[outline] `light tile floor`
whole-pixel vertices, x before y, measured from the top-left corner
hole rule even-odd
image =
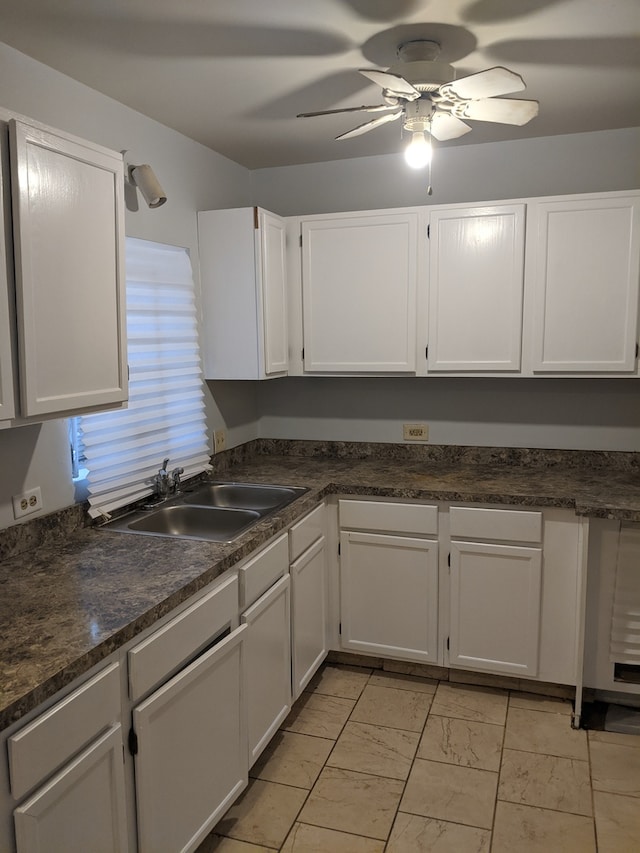
[[[508,690],[444,682],[345,665],[327,664],[320,670],[250,774],[250,786],[202,844],[197,853],[393,853],[636,853],[640,850],[640,737],[603,732],[574,731],[570,725],[571,703]]]

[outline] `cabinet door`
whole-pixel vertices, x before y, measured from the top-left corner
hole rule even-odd
[[[139,853],[172,853],[194,850],[247,783],[246,731],[242,700],[242,670],[243,640],[247,628],[244,624],[178,674],[133,711],[133,725],[138,744],[135,766]]]
[[[304,370],[314,372],[345,373],[416,372],[416,318],[417,238],[417,213],[341,215],[302,222],[302,249]]]
[[[524,205],[515,205],[434,211],[430,216],[429,263],[429,316],[428,371],[468,372],[519,371],[521,363],[522,315],[524,269]]]
[[[451,542],[450,636],[450,666],[492,672],[531,676],[537,676],[540,635],[542,548],[458,541]]]
[[[437,636],[438,592],[438,545],[437,541],[400,536],[342,531],[340,536],[341,620],[342,647],[374,654],[427,662],[438,662]]]
[[[113,727],[39,790],[26,802],[14,811],[17,853],[126,853],[127,847],[124,770],[121,728],[119,724]]]
[[[327,652],[326,612],[327,602],[327,574],[325,544],[325,540],[322,536],[318,541],[300,556],[290,567],[292,587],[292,664],[293,700],[297,698],[310,680],[326,656]]]
[[[290,604],[289,597],[290,579],[288,575],[280,580],[241,616],[241,622],[248,625],[245,646],[245,687],[246,691],[249,758],[249,766],[252,766],[289,712],[291,705],[291,681]]]
[[[531,255],[529,272],[534,301],[533,330],[533,369],[537,372],[633,372],[636,368],[635,350],[637,338],[639,270],[640,266],[640,202],[637,197],[616,197],[607,199],[567,200],[532,205],[531,228],[528,237],[528,251]]]
[[[20,389],[22,414],[27,417],[92,408],[108,408],[127,400],[127,377],[125,313],[123,167],[122,158],[113,152],[12,120],[11,140],[17,305],[20,357]]]
[[[287,318],[285,244],[285,223],[281,218],[258,208],[232,208],[198,212],[198,237],[201,272],[202,330],[202,343],[205,378],[210,379],[232,379],[255,380],[286,374],[288,366]]]
[[[15,399],[14,372],[13,330],[14,326],[12,290],[13,277],[11,221],[10,204],[11,197],[10,188],[8,132],[6,123],[0,121],[0,421],[11,419],[16,415]]]
[[[288,363],[287,312],[285,240],[285,223],[281,218],[260,209],[259,214],[259,238],[258,245],[261,274],[261,286],[264,372],[266,375],[287,373]]]

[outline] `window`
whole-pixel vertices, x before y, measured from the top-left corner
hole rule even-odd
[[[184,468],[183,478],[210,469],[210,452],[206,422],[202,372],[199,348],[194,284],[188,252],[184,249],[127,237],[126,250],[127,327],[129,370],[129,408],[84,416],[78,419],[80,449],[76,447],[76,457],[81,459],[80,465],[88,470],[90,514],[96,517],[145,497],[153,491],[153,479],[165,458],[170,457],[169,470],[179,466]]]

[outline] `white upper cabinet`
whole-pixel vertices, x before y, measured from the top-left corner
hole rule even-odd
[[[258,208],[238,208],[199,212],[198,218],[202,292],[203,332],[203,353],[206,379],[263,379],[286,375],[288,368],[287,309],[285,242],[285,223],[280,217]]]
[[[437,209],[430,214],[427,372],[518,372],[521,366],[522,314],[524,271],[524,238],[525,204]]]
[[[0,121],[0,423],[13,418],[16,414],[14,378],[14,326],[12,288],[13,276],[11,222],[11,204],[7,126]]]
[[[120,154],[58,132],[11,119],[9,123],[11,159],[17,326],[18,330],[21,415],[28,418],[114,407],[127,399],[126,329],[125,316],[123,162]]]
[[[416,292],[418,257],[418,213],[414,211],[341,213],[301,219],[304,372],[344,374],[414,373],[416,368]]]
[[[537,373],[632,373],[636,371],[636,355],[640,253],[640,198],[638,194],[612,194],[582,198],[576,197],[530,203],[529,207],[527,284],[532,294],[532,370]]]

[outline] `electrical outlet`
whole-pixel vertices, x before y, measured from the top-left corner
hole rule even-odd
[[[43,509],[41,490],[39,486],[31,489],[21,494],[12,497],[14,516],[17,519]]]
[[[428,441],[428,424],[403,424],[403,439],[406,441]]]
[[[214,431],[214,452],[218,453],[226,449],[226,433],[224,429]]]

